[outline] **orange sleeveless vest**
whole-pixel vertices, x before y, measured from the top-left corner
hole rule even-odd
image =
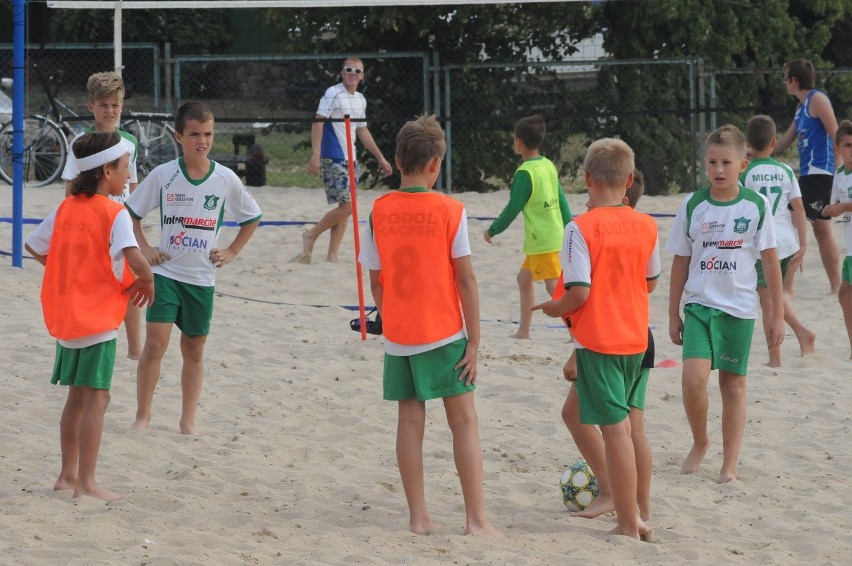
[[[382,318],[384,336],[393,342],[406,345],[426,344],[447,338],[463,330],[463,321],[450,254],[463,211],[462,204],[447,196],[432,191],[420,192],[397,191],[381,197],[375,201],[371,217],[373,233],[381,264],[380,281],[383,287]]]
[[[588,247],[591,261],[591,288],[587,301],[570,316],[573,332],[579,343],[590,350],[601,354],[628,355],[646,351],[649,320],[649,312],[646,271],[657,240],[657,226],[653,218],[625,206],[595,208],[574,219]]]
[[[109,245],[113,222],[124,206],[101,195],[89,197],[80,195],[68,197],[61,203],[56,215],[47,257],[41,292],[42,308],[46,326],[51,336],[65,340],[73,340],[118,328],[125,315],[129,299],[122,291],[133,282],[132,275],[125,260],[123,281],[118,282],[113,271]]]

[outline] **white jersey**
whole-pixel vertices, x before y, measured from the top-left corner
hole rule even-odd
[[[343,84],[339,83],[327,89],[320,101],[317,114],[326,118],[342,119],[348,114],[351,121],[351,149],[353,157],[353,161],[357,161],[357,155],[355,151],[355,128],[366,127],[366,98],[359,92],[349,93]],[[345,122],[324,122],[321,149],[321,158],[328,158],[342,160],[347,160]]]
[[[182,157],[155,168],[128,198],[125,204],[133,217],[139,220],[155,209],[160,208],[161,237],[158,249],[168,255],[170,259],[152,267],[153,272],[178,281],[201,286],[214,286],[216,267],[209,258],[210,251],[216,247],[225,211],[241,225],[258,221],[262,214],[259,206],[235,173],[226,167],[211,161],[208,175],[199,180],[189,179]]]
[[[139,247],[133,231],[131,218],[127,210],[121,210],[114,220],[110,235],[110,253],[112,260],[113,273],[118,281],[122,280],[125,261],[124,248]],[[30,234],[26,242],[33,251],[40,255],[50,255],[50,244],[58,207],[48,215]],[[110,330],[104,332],[73,340],[57,340],[63,347],[76,349],[80,349],[111,340],[117,338],[117,330]]]
[[[789,166],[769,157],[753,159],[741,176],[741,181],[745,187],[756,191],[766,197],[770,204],[774,222],[774,227],[779,259],[785,259],[796,253],[799,249],[798,235],[792,223],[791,213],[788,206],[794,198],[801,198],[801,193],[798,182],[792,170]]]
[[[740,195],[735,199],[724,203],[711,200],[709,188],[688,195],[680,206],[672,227],[665,249],[675,255],[691,257],[685,289],[685,304],[695,303],[720,310],[738,318],[757,319],[757,278],[755,264],[761,251],[776,247],[775,234],[768,201],[763,195],[740,187]]]
[[[125,203],[126,197],[130,194],[128,185],[138,183],[137,167],[138,143],[137,139],[131,134],[122,130],[117,130],[122,138],[122,142],[127,148],[130,159],[129,165],[130,177],[126,185],[124,191],[121,195],[107,195],[110,199],[121,203]],[[87,133],[92,133],[96,131],[90,128],[76,135],[69,144],[69,155],[62,173],[62,179],[66,181],[70,181],[76,178],[80,172],[75,158],[73,152],[73,144],[78,138]]]
[[[848,170],[844,165],[839,168],[835,174],[833,180],[831,203],[852,203],[852,171]],[[844,232],[846,251],[846,256],[852,256],[852,213],[846,212],[841,217],[844,224]]]

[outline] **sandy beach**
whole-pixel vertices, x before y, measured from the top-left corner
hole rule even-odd
[[[431,537],[408,533],[408,515],[395,461],[396,404],[381,400],[382,341],[373,335],[364,343],[348,326],[357,313],[342,307],[358,304],[352,229],[347,232],[340,264],[324,262],[327,234],[318,240],[312,265],[286,263],[301,250],[301,225],[275,222],[316,221],[327,209],[322,190],[264,187],[251,189],[271,224],[261,227],[236,261],[219,271],[213,327],[205,349],[206,377],[197,418],[198,437],[178,434],[180,400],[178,331],[174,331],[155,398],[151,428],[135,435],[128,431],[135,415],[136,363],[126,358],[126,340],[122,329],[98,468],[98,481],[127,498],[111,504],[51,490],[59,470],[58,422],[68,390],[49,384],[55,347],[42,322],[39,298],[42,267],[29,258],[19,270],[8,255],[0,255],[0,287],[4,288],[0,325],[0,564],[513,564],[850,564],[852,558],[852,363],[840,306],[831,294],[811,233],[804,272],[797,276],[794,303],[803,322],[817,333],[816,353],[802,359],[790,328],[782,348],[783,368],[770,369],[759,321],[749,364],[749,416],[736,482],[716,484],[721,459],[720,400],[715,373],[710,380],[710,426],[713,444],[699,472],[681,476],[680,465],[692,442],[681,402],[680,367],[652,369],[647,398],[646,426],[654,457],[652,500],[654,544],[603,535],[615,522],[611,514],[591,520],[569,517],[558,486],[562,470],[580,457],[559,415],[567,390],[560,368],[572,350],[566,330],[537,312],[530,341],[511,340],[518,314],[517,270],[522,260],[522,219],[488,245],[481,235],[508,200],[508,192],[455,194],[466,206],[483,319],[477,399],[484,459],[486,507],[505,539],[462,536],[464,513],[443,406],[437,401],[429,402],[425,446],[426,488],[432,518],[443,527]],[[662,251],[663,275],[650,303],[658,360],[680,360],[680,350],[667,337],[667,304],[671,255]],[[683,195],[642,198],[638,209],[656,215],[663,245]],[[41,219],[58,204],[63,190],[56,186],[25,189],[24,217]],[[11,187],[0,183],[0,217],[12,216]],[[12,224],[0,221],[0,252],[12,250]],[[362,191],[357,205],[364,219],[379,191]],[[584,211],[584,195],[567,195],[573,211]],[[843,254],[842,225],[834,223],[835,236]],[[236,229],[225,228],[219,242],[229,243]],[[156,221],[152,215],[143,222],[155,234]],[[365,302],[373,303],[365,283]]]

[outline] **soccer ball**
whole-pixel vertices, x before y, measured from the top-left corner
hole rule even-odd
[[[562,475],[560,485],[565,506],[572,511],[581,511],[590,505],[599,494],[599,487],[595,476],[585,460],[579,460],[566,469]]]

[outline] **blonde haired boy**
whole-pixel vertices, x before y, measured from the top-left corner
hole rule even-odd
[[[605,449],[607,471],[618,523],[611,533],[648,541],[652,540],[652,531],[639,515],[638,500],[648,500],[650,488],[650,470],[645,470],[647,443],[643,427],[632,425],[645,406],[641,363],[648,345],[649,308],[648,294],[655,288],[660,269],[656,222],[650,217],[622,204],[626,190],[633,182],[634,152],[621,140],[609,138],[596,141],[590,146],[585,159],[585,180],[589,191],[588,212],[573,220],[566,228],[561,256],[566,292],[561,298],[534,306],[553,318],[570,314],[577,352],[578,378],[576,385],[581,423],[600,425]]]

